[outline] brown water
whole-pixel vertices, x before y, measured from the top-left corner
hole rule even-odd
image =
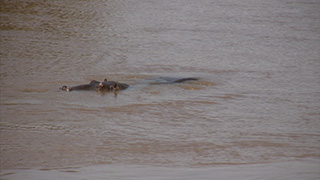
[[[299,1],[295,0],[274,1],[250,0],[153,1],[139,0],[121,1],[109,0],[27,1],[1,1],[1,122],[0,163],[4,178],[10,178],[12,170],[21,168],[49,170],[60,168],[82,168],[81,178],[84,172],[99,173],[97,178],[113,174],[121,174],[124,168],[128,171],[117,179],[127,179],[138,174],[143,170],[164,174],[169,171],[175,171],[169,179],[182,178],[181,172],[190,171],[208,178],[218,171],[222,180],[229,170],[242,164],[249,173],[252,164],[260,167],[260,171],[274,169],[284,173],[288,170],[280,162],[288,162],[288,167],[293,167],[290,172],[290,179],[319,178],[319,167],[320,147],[320,2],[316,0]],[[76,85],[86,83],[93,79],[101,81],[105,78],[131,84],[130,89],[120,92],[116,98],[113,93],[101,94],[94,92],[62,92],[58,88],[63,85]],[[160,77],[199,77],[200,81],[175,84],[149,85]],[[150,179],[154,174],[141,174],[140,179]],[[251,174],[252,179],[259,179],[259,175]],[[277,180],[284,174],[274,174]],[[66,170],[65,174],[79,171]],[[33,171],[26,171],[30,174],[38,174]],[[14,171],[16,175],[25,171]],[[239,175],[231,174],[235,180]],[[249,174],[243,173],[244,179]],[[219,171],[221,167],[228,169]]]

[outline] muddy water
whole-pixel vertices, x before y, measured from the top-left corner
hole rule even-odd
[[[276,1],[245,0],[215,1],[206,0],[196,1],[98,1],[1,1],[1,126],[1,171],[23,168],[50,170],[60,168],[95,168],[104,176],[100,168],[104,167],[115,174],[123,172],[125,167],[137,175],[143,168],[165,173],[160,167],[174,167],[178,172],[191,170],[203,173],[203,177],[210,177],[212,170],[224,166],[231,168],[235,165],[259,164],[262,169],[281,169],[279,162],[294,162],[300,173],[313,172],[312,177],[318,177],[319,163],[312,163],[302,172],[300,165],[315,159],[319,161],[320,127],[320,52],[320,28],[319,1],[308,0],[303,2],[294,0]],[[101,81],[105,78],[131,84],[130,88],[121,92],[115,97],[113,93],[81,92],[61,92],[58,88],[63,85],[76,85],[86,83],[93,79]],[[150,85],[160,77],[199,77],[200,81],[177,84]],[[131,177],[129,173],[123,174],[119,179]],[[182,177],[180,173],[172,174],[172,178]],[[146,179],[155,176],[146,174],[142,177]]]

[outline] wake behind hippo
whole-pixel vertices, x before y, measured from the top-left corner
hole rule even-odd
[[[105,91],[111,91],[115,92],[119,90],[124,90],[128,88],[130,86],[129,85],[124,83],[120,83],[116,81],[108,81],[106,78],[105,80],[101,82],[94,80],[90,81],[90,83],[71,87],[66,86],[62,86],[60,89],[65,91],[84,90],[91,90],[107,92]],[[187,81],[194,81],[199,79],[197,78],[171,78],[161,77],[156,80],[156,82],[152,82],[149,84],[153,85],[162,84],[181,83]]]

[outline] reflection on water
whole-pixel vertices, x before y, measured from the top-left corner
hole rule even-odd
[[[263,1],[166,1],[91,1],[1,1],[1,124],[1,169],[32,168],[82,167],[91,165],[108,164],[156,165],[182,167],[207,167],[225,165],[265,163],[295,160],[319,159],[320,126],[319,119],[320,96],[319,59],[319,2],[309,1],[302,3],[294,1],[269,2]],[[84,84],[93,79],[100,80],[105,78],[129,84],[129,88],[115,97],[113,93],[101,94],[94,92],[64,92],[57,89],[65,84],[72,85]],[[200,77],[199,81],[171,84],[149,85],[160,77]]]

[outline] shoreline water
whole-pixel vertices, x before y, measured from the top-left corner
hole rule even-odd
[[[115,165],[111,164],[105,165],[99,165],[86,167],[76,168],[41,169],[39,170],[32,169],[26,170],[6,170],[1,172],[2,179],[15,180],[23,179],[28,180],[43,179],[50,180],[61,179],[76,180],[81,179],[104,180],[125,180],[129,179],[134,180],[141,180],[145,179],[162,180],[166,179],[175,180],[191,180],[198,179],[207,180],[211,179],[220,180],[226,179],[231,180],[248,180],[252,179],[268,180],[270,179],[285,180],[289,179],[294,180],[306,179],[304,180],[316,180],[320,178],[319,171],[319,160],[305,160],[301,161],[292,161],[273,163],[238,165],[222,165],[210,167],[200,167],[196,168],[184,167],[169,167],[155,166],[133,165]]]

